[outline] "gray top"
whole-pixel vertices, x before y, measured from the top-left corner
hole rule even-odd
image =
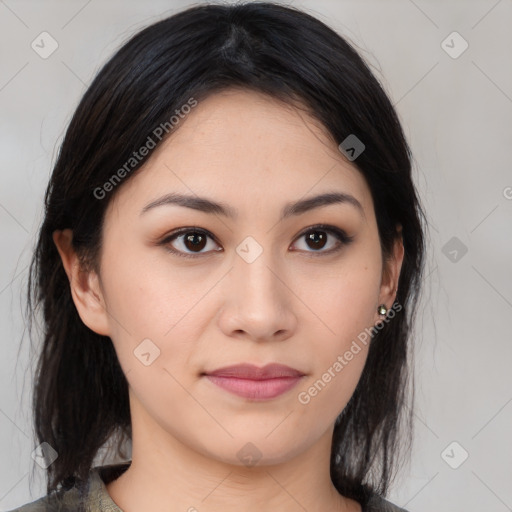
[[[130,463],[124,463],[107,466],[98,466],[91,469],[86,484],[79,489],[75,486],[68,490],[53,492],[34,501],[15,509],[9,512],[75,512],[79,511],[86,512],[123,512],[112,499],[106,488],[106,484],[118,477],[128,468]],[[362,512],[407,512],[406,510],[398,507],[378,495],[373,495],[362,509]]]

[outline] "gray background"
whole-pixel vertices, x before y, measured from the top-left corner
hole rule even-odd
[[[512,461],[511,456],[512,396],[510,319],[512,315],[512,174],[511,170],[512,122],[512,0],[452,1],[403,0],[359,1],[325,1],[295,1],[355,43],[385,87],[396,106],[415,155],[415,179],[431,225],[425,289],[413,343],[416,351],[416,436],[410,464],[403,469],[389,498],[412,512],[455,511],[512,511]],[[43,470],[36,465],[32,476],[34,441],[31,428],[30,395],[34,357],[30,357],[21,311],[30,253],[41,218],[44,189],[67,123],[78,101],[102,63],[135,31],[192,3],[185,1],[40,1],[0,0],[0,241],[0,311],[2,354],[0,376],[0,510],[8,510],[45,494]],[[30,45],[45,30],[59,43],[56,51],[44,60]],[[443,42],[455,30],[470,46],[455,59],[464,41],[455,35]],[[462,465],[464,451],[470,454]]]

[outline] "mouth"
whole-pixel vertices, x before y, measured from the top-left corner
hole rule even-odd
[[[295,387],[305,374],[302,372],[284,365],[273,363],[260,368],[250,364],[243,364],[226,367],[216,370],[203,373],[202,375],[215,385],[235,395],[257,401],[269,400],[277,397],[285,393]]]

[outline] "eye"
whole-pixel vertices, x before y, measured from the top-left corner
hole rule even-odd
[[[310,227],[299,235],[298,240],[304,239],[306,246],[314,250],[311,251],[305,249],[305,252],[309,252],[313,256],[318,256],[314,253],[320,253],[317,255],[322,255],[331,254],[341,250],[342,247],[352,242],[354,238],[353,236],[349,236],[342,230],[336,227],[327,225],[320,224],[315,226]],[[322,250],[328,243],[329,236],[334,239],[328,250]]]
[[[208,246],[208,237],[213,241],[213,237],[208,232],[201,229],[192,228],[188,227],[177,230],[169,236],[162,240],[161,245],[165,245],[168,251],[179,256],[193,258],[201,255],[201,251]],[[170,247],[175,240],[177,240],[178,250]],[[219,251],[223,249],[212,249],[215,251]]]

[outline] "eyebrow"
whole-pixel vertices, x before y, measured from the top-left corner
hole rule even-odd
[[[177,193],[169,193],[151,202],[144,207],[139,215],[141,215],[154,208],[165,205],[176,205],[193,209],[209,214],[219,214],[232,219],[237,218],[237,210],[222,202],[217,202],[205,197],[193,196]],[[365,217],[364,210],[360,202],[353,196],[349,194],[341,192],[330,192],[286,204],[281,211],[280,221],[292,216],[296,216],[317,208],[333,204],[348,204],[354,206],[364,218]]]

